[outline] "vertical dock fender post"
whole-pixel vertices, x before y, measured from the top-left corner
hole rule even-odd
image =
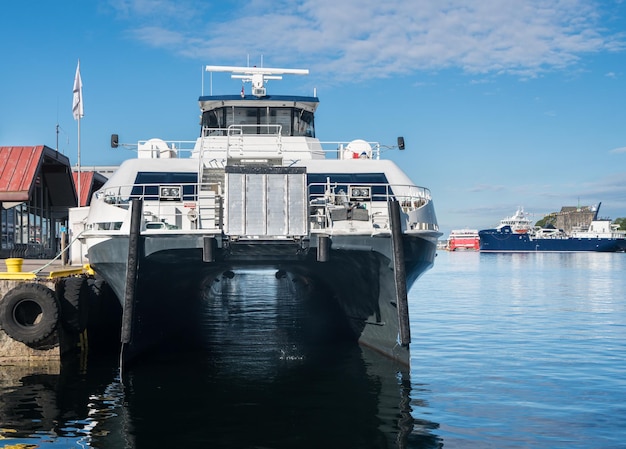
[[[120,375],[123,371],[124,349],[130,342],[132,338],[133,312],[135,307],[137,277],[141,252],[141,232],[143,205],[143,200],[134,198],[131,202],[131,218],[129,238],[128,259],[125,288],[123,312],[122,317],[120,362]]]
[[[317,253],[317,262],[325,262],[329,261],[330,257],[330,236],[323,234],[318,234]]]
[[[399,327],[400,344],[407,347],[411,341],[407,290],[402,226],[399,201],[395,200],[389,201],[389,213],[391,229],[393,256],[396,299]]]
[[[215,251],[217,240],[213,237],[206,237],[206,235],[203,239],[203,262],[215,262]]]

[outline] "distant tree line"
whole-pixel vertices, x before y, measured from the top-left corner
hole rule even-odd
[[[553,213],[548,214],[541,219],[535,223],[535,226],[543,228],[555,228],[556,226],[557,217],[557,213],[553,212]]]
[[[617,224],[621,227],[618,229],[622,230],[626,230],[626,217],[621,217],[623,218],[618,218],[613,221],[613,224]]]

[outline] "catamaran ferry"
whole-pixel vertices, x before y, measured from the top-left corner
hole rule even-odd
[[[265,81],[287,75],[306,75],[309,70],[244,67],[206,66],[207,72],[227,72],[251,85],[251,93],[200,96],[201,125],[199,138],[191,142],[165,141],[157,138],[138,142],[136,159],[126,160],[93,197],[89,208],[82,211],[80,239],[92,268],[111,286],[124,309],[122,339],[128,354],[138,354],[192,325],[198,295],[236,284],[239,270],[270,269],[274,275],[267,282],[287,279],[294,285],[304,307],[315,308],[316,326],[322,335],[357,341],[401,362],[408,363],[410,336],[407,292],[418,278],[434,264],[439,231],[430,190],[414,184],[395,163],[380,156],[388,146],[359,139],[343,142],[321,142],[316,136],[315,113],[319,103],[318,97],[267,94]],[[404,138],[398,138],[397,149],[404,150]],[[114,134],[111,146],[121,145]]]

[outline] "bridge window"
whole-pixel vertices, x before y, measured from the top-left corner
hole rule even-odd
[[[281,135],[286,136],[298,136],[315,137],[314,124],[314,113],[296,108],[268,107],[243,107],[228,106],[203,112],[202,125],[208,135],[226,135],[225,130],[232,125],[243,125],[242,129],[244,134],[276,134],[276,126],[270,125],[280,125]]]
[[[294,131],[294,135],[298,136],[315,137],[314,122],[314,114],[311,112],[303,110],[294,109]]]

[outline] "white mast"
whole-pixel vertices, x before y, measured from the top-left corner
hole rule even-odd
[[[282,74],[299,75],[309,75],[309,69],[290,69],[274,68],[252,67],[222,66],[206,66],[206,71],[211,72],[231,72],[231,78],[236,79],[242,79],[243,82],[252,82],[252,94],[258,97],[266,96],[265,83],[266,80],[275,79],[277,80],[282,79]]]

